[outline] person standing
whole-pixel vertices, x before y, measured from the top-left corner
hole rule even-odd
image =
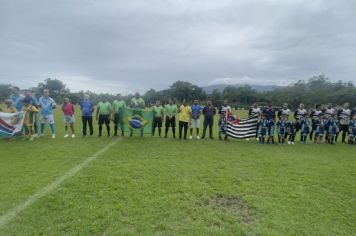
[[[75,138],[74,123],[75,123],[74,112],[74,105],[70,103],[70,102],[69,98],[64,98],[62,108],[63,114],[64,112],[64,117],[65,129],[66,135],[65,133],[64,138],[68,138],[69,137],[68,130],[68,126],[69,124],[72,134],[71,138]]]
[[[23,105],[24,117],[23,124],[25,131],[26,137],[29,141],[33,141],[34,139],[34,132],[33,128],[34,122],[34,115],[39,112],[37,108],[33,105],[31,105],[31,101],[32,102],[30,98],[25,98],[23,101],[24,107]]]
[[[117,94],[116,98],[113,102],[113,119],[112,119],[114,123],[114,136],[117,136],[118,127],[120,126],[121,132],[122,132],[122,136],[124,136],[124,124],[122,114],[124,108],[126,108],[126,103],[123,99],[121,95],[122,94]]]
[[[287,120],[289,119],[289,116],[291,112],[289,108],[288,107],[288,103],[285,102],[284,104],[283,102],[282,109],[281,108],[278,112],[278,119],[281,120],[282,116],[282,115],[286,116]]]
[[[17,87],[12,87],[12,91],[13,93],[10,97],[10,98],[12,101],[13,106],[15,107],[17,111],[22,111],[23,105],[23,101],[25,97],[26,96],[22,95],[20,89]]]
[[[90,102],[90,97],[88,94],[84,94],[83,99],[80,103],[79,103],[82,114],[82,126],[83,124],[82,136],[83,138],[86,137],[87,133],[87,124],[89,127],[89,133],[91,137],[93,134],[93,123],[92,114],[94,111],[94,104],[91,100]]]
[[[186,139],[187,135],[188,127],[192,117],[192,112],[191,107],[187,104],[186,100],[183,100],[183,104],[179,107],[179,139],[182,139],[182,132],[184,129],[184,134],[183,138]]]
[[[166,105],[165,106],[164,112],[165,114],[165,138],[167,138],[168,132],[170,126],[172,128],[173,138],[176,138],[175,133],[176,122],[176,118],[175,118],[178,112],[178,108],[176,104],[174,104],[172,99],[170,99],[168,104]]]
[[[212,101],[210,100],[207,101],[207,106],[204,107],[202,113],[204,117],[202,139],[204,139],[206,135],[206,130],[208,126],[209,128],[209,138],[212,139],[213,139],[213,131],[214,117],[216,113],[216,110],[214,106],[212,105]]]
[[[38,101],[34,95],[33,94],[31,90],[26,90],[25,93],[25,99],[28,99],[30,101],[30,105],[34,106],[38,109],[39,106]],[[34,117],[33,121],[34,121],[33,127],[34,131],[34,137],[38,137],[38,118],[37,113],[39,112],[35,112],[34,114],[33,112],[33,117]]]
[[[155,105],[154,105],[152,110],[153,114],[152,134],[152,138],[155,134],[155,130],[157,126],[158,128],[159,137],[161,137],[161,133],[162,123],[164,116],[164,110],[160,102],[160,100],[157,100]]]
[[[52,138],[53,140],[56,136],[55,131],[55,123],[53,113],[53,109],[57,108],[56,107],[56,104],[54,100],[50,97],[49,96],[49,90],[44,88],[43,92],[43,96],[40,97],[39,102],[39,107],[41,108],[40,112],[41,120],[41,125],[40,136],[44,138],[44,134],[45,124],[49,124],[51,130]]]
[[[275,114],[276,113],[274,108],[273,108],[271,100],[270,102],[269,100],[268,105],[266,108],[264,108],[262,113],[264,113],[266,117],[267,123],[267,137],[268,135],[267,143],[269,143],[271,141],[272,144],[274,144],[274,135],[275,117],[276,117]]]
[[[296,132],[298,132],[301,128],[301,123],[303,119],[306,115],[307,114],[307,110],[304,108],[304,104],[300,102],[299,107],[294,113],[294,118],[296,121]],[[303,137],[301,134],[301,138]],[[301,140],[302,142],[302,139]]]
[[[194,100],[193,103],[193,104],[191,107],[192,112],[192,116],[190,128],[190,137],[188,138],[192,139],[193,131],[194,127],[196,130],[196,138],[199,139],[200,139],[199,135],[200,123],[201,107],[198,103],[198,100]]]
[[[143,109],[145,109],[145,102],[143,98],[141,98],[140,94],[137,92],[133,98],[131,100],[131,105],[130,103],[132,110],[133,108],[133,116],[136,115],[143,117]],[[134,130],[130,129],[130,138],[133,134],[133,131]],[[143,137],[143,128],[140,129],[141,133],[141,137]]]
[[[232,110],[230,106],[229,107],[229,103],[228,100],[224,100],[224,102],[222,106],[221,106],[219,110],[219,114],[222,114],[226,116],[230,113],[231,113]]]
[[[350,119],[351,113],[351,112],[349,108],[349,103],[346,103],[342,106],[344,107],[340,109],[337,114],[339,122],[339,132],[342,132],[342,143],[345,143],[345,139],[347,134],[348,134],[349,128],[348,128],[351,118]],[[335,140],[337,142],[338,135],[337,133]]]
[[[107,132],[107,136],[110,137],[110,116],[112,112],[111,109],[112,109],[111,104],[108,100],[107,102],[107,98],[105,95],[99,103],[98,102],[96,113],[96,119],[98,122],[99,128],[99,132],[98,137],[101,137],[102,135],[102,128],[103,124],[105,124]]]
[[[250,108],[250,109],[248,114],[250,118],[257,118],[257,124],[255,137],[257,141],[259,141],[258,134],[259,127],[258,126],[260,117],[262,112],[261,109],[256,102],[252,104],[254,105]]]
[[[309,135],[310,140],[314,139],[313,138],[314,133],[316,132],[317,124],[318,124],[320,119],[320,115],[322,114],[321,105],[319,104],[318,103],[315,107],[315,111],[314,109],[310,114],[312,126]]]

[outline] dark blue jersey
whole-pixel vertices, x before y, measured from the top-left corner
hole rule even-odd
[[[330,121],[329,119],[326,125],[327,129],[328,136],[329,135],[336,135],[337,133],[338,126],[338,122],[336,120],[332,119]]]
[[[353,135],[355,138],[356,136],[356,120],[351,120],[349,126],[349,133]]]
[[[309,134],[310,130],[310,122],[308,118],[303,117],[301,120],[301,133],[304,135]]]
[[[279,136],[284,136],[286,134],[287,130],[288,122],[283,120],[279,120],[278,122],[277,120],[277,132]]]
[[[274,120],[276,116],[275,113],[276,113],[274,108],[270,107],[267,107],[263,109],[262,113],[266,115],[266,119],[269,120]]]
[[[267,130],[268,122],[266,119],[263,119],[259,121],[258,124],[258,128],[259,126],[258,132],[259,136],[265,136],[267,134]]]
[[[288,134],[293,135],[297,134],[296,133],[296,123],[294,121],[290,121],[288,124]]]

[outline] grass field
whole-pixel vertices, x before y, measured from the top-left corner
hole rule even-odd
[[[79,138],[80,134],[81,122],[77,122],[77,139],[63,139],[62,115],[56,110],[57,136],[55,140],[50,139],[48,126],[47,137],[30,142],[20,140],[12,141],[0,140],[0,218],[0,235],[356,235],[356,146],[338,144],[333,146],[329,145],[297,144],[295,146],[259,145],[254,141],[237,141],[221,142],[217,140],[189,140],[183,141],[146,137],[142,139],[138,137],[128,138]]]

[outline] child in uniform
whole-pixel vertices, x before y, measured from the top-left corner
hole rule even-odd
[[[301,130],[301,143],[304,144],[306,143],[306,140],[308,135],[310,131],[310,127],[309,114],[307,113],[306,112],[305,117],[300,118]]]
[[[289,134],[288,144],[292,144],[294,145],[295,138],[296,134],[296,122],[294,121],[290,121],[288,124],[288,136]]]
[[[326,125],[327,131],[327,136],[328,140],[327,140],[329,144],[334,144],[335,138],[338,132],[338,122],[336,118],[336,115],[333,114],[329,120],[328,120]]]
[[[287,132],[287,127],[288,123],[287,119],[287,115],[283,114],[280,116],[280,120],[277,121],[277,126],[278,140],[278,144],[285,144],[285,140]]]
[[[31,105],[31,100],[27,98],[26,97],[23,101],[24,121],[23,123],[24,127],[26,136],[27,135],[26,139],[30,140],[28,141],[33,141],[34,139],[34,131],[33,127],[34,123],[34,114],[39,112],[39,111],[35,106]]]
[[[224,135],[224,140],[227,140],[228,139],[227,132],[227,124],[226,115],[222,113],[220,113],[220,118],[218,123],[219,129],[219,140],[222,140],[222,135]]]
[[[259,120],[258,125],[258,132],[259,142],[260,144],[264,144],[266,135],[267,135],[267,123],[268,123],[266,119],[266,115],[262,113],[261,120]]]
[[[349,134],[348,143],[351,144],[356,144],[356,113],[354,113],[352,117],[352,120],[350,121],[349,128]]]
[[[325,123],[324,118],[322,113],[321,112],[318,116],[318,120],[315,120],[314,122],[315,128],[315,132],[314,143],[317,144],[321,144],[322,142],[325,131]]]

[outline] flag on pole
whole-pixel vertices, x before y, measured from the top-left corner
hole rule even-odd
[[[0,112],[0,138],[9,138],[15,136],[15,134],[21,132],[23,124],[24,116],[24,112],[10,113]]]
[[[236,118],[237,119],[227,119],[230,120],[227,124],[227,135],[233,138],[242,139],[253,137],[254,137],[257,131],[257,126],[258,118],[256,117],[251,117],[243,119],[240,120]],[[232,120],[236,120],[233,122],[231,122]]]

